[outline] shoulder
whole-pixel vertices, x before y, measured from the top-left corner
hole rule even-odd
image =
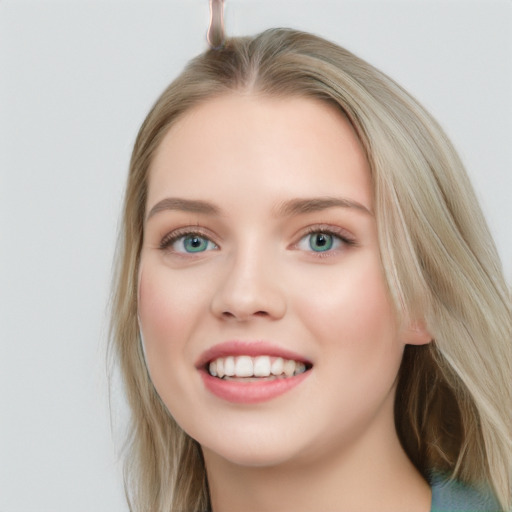
[[[433,474],[430,479],[430,483],[432,488],[432,505],[431,512],[501,512],[501,509],[493,495],[489,492],[484,492],[461,482],[454,480],[450,481],[447,477],[439,474]]]

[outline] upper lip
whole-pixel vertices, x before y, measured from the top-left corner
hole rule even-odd
[[[311,366],[313,364],[308,359],[301,355],[268,342],[264,341],[242,341],[236,340],[223,342],[215,345],[203,352],[196,363],[196,368],[202,368],[210,362],[220,357],[245,355],[253,357],[265,355],[302,362],[307,365]]]

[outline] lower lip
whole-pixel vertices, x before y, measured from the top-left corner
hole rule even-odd
[[[260,382],[245,382],[226,380],[211,376],[209,373],[204,370],[200,372],[205,386],[211,393],[224,400],[234,403],[247,404],[251,404],[263,402],[270,400],[287,392],[305,380],[311,371],[307,371],[296,376],[271,380],[263,380]]]

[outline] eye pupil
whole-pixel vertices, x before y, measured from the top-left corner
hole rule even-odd
[[[322,234],[319,234],[317,237],[316,244],[319,246],[325,246],[327,243],[326,237]]]
[[[195,236],[192,236],[185,238],[184,243],[185,249],[189,252],[197,252],[204,251],[207,247],[208,241],[201,237]]]
[[[311,236],[310,241],[310,246],[313,251],[319,252],[326,251],[332,248],[333,244],[333,236],[328,234],[322,233],[316,233]]]

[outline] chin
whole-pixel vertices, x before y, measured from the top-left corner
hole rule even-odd
[[[206,451],[214,455],[223,459],[227,462],[234,465],[249,468],[268,468],[282,465],[289,461],[292,457],[287,453],[277,454],[275,448],[270,448],[267,450],[248,450],[246,448],[241,450],[232,450],[234,449],[213,451],[208,449]],[[205,448],[202,447],[207,463],[208,461],[208,457],[205,452]]]
[[[199,442],[201,446],[207,463],[209,459],[216,459],[220,458],[229,463],[240,466],[258,468],[278,466],[295,459],[301,453],[301,449],[296,446],[292,446],[288,441],[285,445],[282,439],[252,439],[246,435],[239,436],[227,435],[221,440],[209,440],[204,443]],[[229,439],[229,444],[225,441]]]

